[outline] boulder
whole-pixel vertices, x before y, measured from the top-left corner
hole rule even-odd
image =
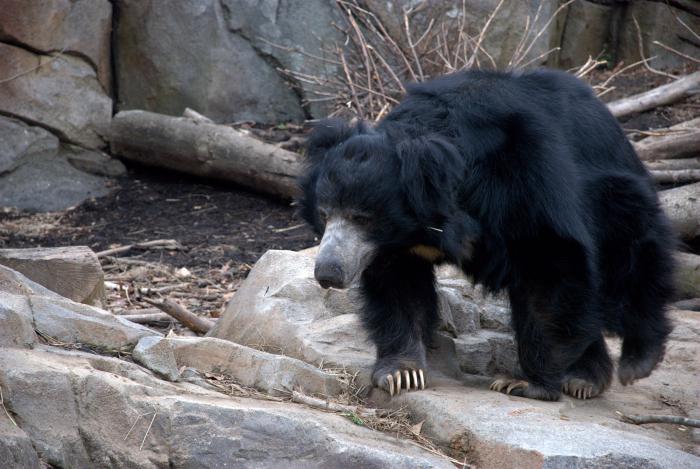
[[[51,211],[62,210],[76,205],[88,198],[106,195],[109,191],[107,180],[78,170],[82,168],[94,173],[100,173],[99,168],[105,168],[101,175],[117,175],[125,171],[121,163],[100,152],[67,144],[61,144],[56,136],[40,127],[28,125],[17,119],[0,116],[0,141],[4,142],[0,149],[0,199],[2,206],[35,211]],[[94,164],[82,163],[92,158]]]
[[[169,383],[155,379],[136,365],[120,360],[77,352],[66,352],[48,347],[39,347],[35,350],[0,349],[0,386],[3,390],[5,404],[44,462],[57,467],[280,467],[299,464],[312,468],[331,467],[408,467],[412,468],[453,467],[449,462],[389,435],[363,428],[346,418],[286,402],[231,397],[186,383]],[[3,440],[0,451],[11,444]]]
[[[98,258],[92,250],[86,246],[74,246],[70,247],[21,249],[0,249],[0,264],[20,272],[28,278],[73,301],[95,306],[101,306],[104,299],[104,274]]]
[[[116,52],[116,70],[119,87],[118,110],[139,109],[180,116],[188,106],[218,122],[249,120],[272,123],[283,121],[300,121],[305,118],[299,97],[275,69],[280,65],[274,58],[255,48],[251,42],[236,31],[231,31],[227,23],[228,7],[217,0],[176,0],[165,3],[157,0],[120,0],[116,29],[116,40],[119,45]],[[306,27],[304,22],[297,25],[301,30]],[[268,7],[271,2],[262,2]]]
[[[22,48],[0,42],[0,56],[3,60],[3,77],[13,77],[0,83],[0,113],[18,118],[28,122],[36,122],[58,134],[62,139],[89,148],[98,148],[105,145],[101,135],[108,127],[112,110],[112,101],[105,93],[97,79],[96,71],[81,58],[66,54],[41,55]]]
[[[33,157],[31,161],[21,166],[12,172],[0,176],[0,198],[3,207],[11,207],[34,212],[44,212],[61,211],[78,205],[88,199],[105,196],[112,191],[106,179],[82,172],[69,163],[67,159],[59,154],[50,155],[46,154],[38,154]]]
[[[581,66],[590,57],[598,57],[609,47],[611,22],[613,17],[614,5],[604,2],[578,1],[571,4],[565,13],[562,13],[561,49],[556,55],[556,66],[565,69],[570,69]]]
[[[57,294],[28,279],[23,275],[0,264],[0,291],[2,298],[0,305],[0,318],[6,321],[3,325],[1,337],[3,345],[26,346],[34,342],[34,329],[43,336],[68,344],[80,344],[106,350],[129,350],[143,337],[158,334],[148,328],[138,325],[94,307],[72,301]],[[12,337],[15,337],[13,344],[8,343]]]
[[[683,2],[665,2],[642,0],[637,0],[627,5],[619,27],[619,43],[617,53],[617,60],[630,64],[640,60],[639,35],[634,21],[636,17],[641,33],[643,50],[647,58],[655,57],[651,62],[652,66],[658,68],[669,68],[688,63],[687,60],[662,48],[653,42],[657,41],[691,57],[698,57],[697,33],[700,29],[700,9],[696,6],[691,6],[692,2],[687,2],[689,7],[683,8]],[[695,34],[682,25],[680,21],[684,22]]]
[[[28,2],[24,0],[7,0],[3,2],[3,14],[0,18],[0,41],[23,45],[30,49],[45,52],[63,51],[87,60],[90,66],[97,71],[98,78],[105,92],[110,95],[110,42],[112,15],[112,6],[108,0],[52,0],[37,2]]]
[[[0,458],[5,466],[18,469],[34,469],[41,466],[38,454],[32,445],[32,442],[28,435],[20,428],[15,425],[6,417],[3,414],[0,418]]]
[[[3,144],[0,148],[0,178],[6,173],[13,171],[24,163],[34,155],[39,154],[54,154],[58,151],[59,145],[59,141],[57,137],[42,128],[27,125],[18,120],[6,117],[0,117],[0,140]]]

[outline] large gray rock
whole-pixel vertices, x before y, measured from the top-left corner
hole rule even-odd
[[[574,2],[562,15],[562,26],[561,48],[557,55],[557,66],[566,69],[578,67],[585,63],[588,57],[598,57],[609,46],[610,38],[610,28],[613,16],[614,8],[612,4],[584,1]]]
[[[5,117],[0,117],[0,158],[0,178],[4,174],[12,171],[20,166],[36,154],[48,154],[53,155],[58,151],[59,145],[59,141],[57,137],[42,128],[27,125],[18,120]]]
[[[357,426],[348,419],[290,403],[230,397],[184,383],[169,383],[157,380],[133,364],[118,360],[75,352],[65,352],[40,347],[34,351],[0,349],[0,385],[3,390],[5,404],[44,461],[58,467],[155,467],[266,468],[291,466],[352,468],[359,467],[452,467],[448,461],[436,457],[394,437]]]
[[[659,68],[674,67],[688,62],[687,60],[662,48],[654,43],[654,40],[692,57],[698,57],[697,37],[679,22],[680,18],[696,35],[700,28],[700,7],[690,5],[697,2],[687,2],[690,10],[694,10],[695,14],[670,5],[665,2],[638,0],[628,4],[619,27],[619,44],[617,52],[617,60],[629,64],[641,60],[639,49],[639,34],[633,18],[636,18],[641,32],[643,49],[647,58],[655,57],[651,62],[652,66]]]
[[[374,362],[375,350],[362,329],[357,312],[358,302],[357,291],[323,290],[313,277],[314,252],[298,253],[286,251],[268,251],[256,264],[246,280],[228,305],[225,313],[208,335],[298,358],[312,364],[323,364],[348,368],[352,372],[361,370],[360,381],[368,382],[370,370]],[[439,349],[432,360],[437,368],[446,363],[457,365],[444,367],[443,372],[449,375],[458,367],[467,372],[482,374],[511,371],[515,360],[515,350],[508,325],[509,310],[500,300],[485,297],[464,279],[457,277],[453,270],[446,269],[438,275],[438,298],[446,347]],[[484,344],[464,339],[471,336],[483,338]]]
[[[181,115],[187,106],[219,122],[250,120],[265,122],[300,121],[304,116],[299,98],[275,69],[279,65],[270,57],[256,50],[250,42],[239,34],[228,29],[225,10],[218,0],[178,0],[167,2],[155,0],[120,0],[116,34],[118,46],[116,53],[117,75],[119,86],[119,109],[143,109],[173,115]],[[297,27],[305,28],[303,22]]]
[[[0,17],[0,41],[21,44],[33,50],[48,52],[63,50],[88,60],[90,64],[96,71],[104,90],[109,94],[110,90],[110,44],[112,9],[111,3],[107,0],[50,0],[44,1],[4,0],[2,4],[3,13]]]
[[[34,342],[33,331],[67,344],[82,344],[108,350],[130,350],[143,337],[158,334],[148,328],[135,324],[97,308],[69,300],[35,283],[16,271],[0,265],[0,293],[2,297],[0,304],[0,317],[3,321],[0,343],[5,345],[26,346]],[[15,337],[14,343],[7,339]]]
[[[0,206],[7,207],[13,207],[28,211],[41,212],[61,211],[78,205],[87,199],[101,197],[109,194],[111,190],[106,179],[80,171],[70,164],[64,156],[59,153],[54,155],[44,154],[37,154],[32,159],[15,170],[0,177]]]
[[[15,77],[0,83],[0,112],[30,122],[36,122],[54,131],[64,139],[89,148],[99,148],[105,145],[101,135],[108,127],[112,110],[112,101],[105,93],[97,79],[95,70],[82,59],[67,54],[49,56],[36,54],[27,50],[0,42],[0,55],[3,65],[3,77]]]
[[[110,189],[106,179],[78,170],[79,166],[94,173],[99,173],[101,168],[106,169],[100,174],[113,176],[122,174],[125,170],[121,163],[98,151],[59,143],[59,138],[40,127],[27,125],[22,121],[0,115],[0,187],[0,206],[17,208],[34,211],[52,211],[63,210],[76,205],[88,198],[101,196],[109,193]]]

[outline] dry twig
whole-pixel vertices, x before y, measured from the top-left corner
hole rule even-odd
[[[619,413],[621,420],[627,423],[638,425],[644,424],[659,423],[682,425],[684,426],[691,427],[700,428],[700,419],[695,419],[686,417],[669,415],[626,415]]]
[[[177,320],[185,326],[195,332],[205,334],[213,327],[214,323],[207,319],[197,316],[179,304],[171,300],[167,299],[159,301],[143,298],[144,301],[160,309]]]

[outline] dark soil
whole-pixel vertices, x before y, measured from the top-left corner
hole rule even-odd
[[[21,214],[16,212],[0,213],[0,247],[18,248],[86,245],[97,251],[120,245],[127,245],[155,239],[175,239],[186,248],[180,251],[143,251],[138,258],[148,261],[158,261],[177,267],[219,268],[228,262],[235,264],[253,264],[267,249],[283,249],[298,250],[314,245],[314,234],[296,215],[290,204],[247,192],[236,187],[212,181],[205,181],[163,170],[131,165],[127,176],[116,180],[117,189],[109,196],[89,201],[53,220],[46,220],[46,216]],[[43,222],[50,226],[33,231],[29,225]]]

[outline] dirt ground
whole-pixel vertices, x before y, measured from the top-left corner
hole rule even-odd
[[[245,191],[230,184],[200,179],[163,170],[129,164],[127,176],[114,180],[115,189],[109,196],[88,202],[63,213],[33,214],[10,211],[0,212],[0,248],[15,248],[87,245],[97,252],[113,247],[160,239],[175,239],[183,248],[176,250],[133,250],[117,258],[102,258],[108,280],[113,284],[106,307],[116,313],[138,312],[151,306],[139,300],[139,288],[156,288],[150,295],[175,297],[198,314],[216,317],[258,258],[269,249],[299,250],[316,244],[315,235],[299,218],[290,204]],[[622,120],[622,126],[633,139],[641,135],[636,131],[669,126],[700,115],[700,94],[685,101]],[[668,78],[641,69],[616,77],[610,84],[613,88],[603,97],[606,101],[641,92],[665,83]],[[281,144],[291,150],[297,150],[305,130],[300,126],[286,125],[263,127],[247,123],[238,123],[263,139]],[[594,71],[587,79],[593,84],[603,82],[613,71]]]

